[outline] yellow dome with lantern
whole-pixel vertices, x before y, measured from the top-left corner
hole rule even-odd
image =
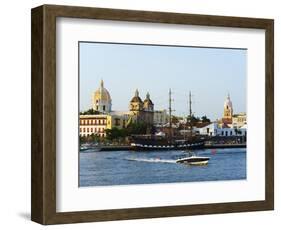
[[[111,97],[108,91],[104,86],[104,83],[102,79],[100,85],[100,86],[93,94],[92,99],[93,109],[100,112],[105,113],[111,112]]]

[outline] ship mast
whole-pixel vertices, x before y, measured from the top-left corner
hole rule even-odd
[[[171,143],[172,135],[172,107],[171,103],[172,103],[171,95],[172,93],[170,88],[169,90],[169,140]]]
[[[191,98],[191,90],[189,93],[189,133],[191,138],[192,136],[192,128],[193,130],[192,125],[192,112],[191,103],[192,105]]]

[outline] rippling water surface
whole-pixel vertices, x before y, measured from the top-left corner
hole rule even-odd
[[[126,151],[98,152],[90,151],[80,152],[80,163],[79,172],[80,186],[98,186],[117,185],[142,184],[183,182],[206,181],[231,180],[239,180],[246,179],[246,148],[235,149],[221,149],[213,150],[207,149],[195,151],[197,155],[210,157],[209,164],[205,166],[190,166],[176,163],[176,159],[186,156],[182,151],[164,151],[142,152]]]

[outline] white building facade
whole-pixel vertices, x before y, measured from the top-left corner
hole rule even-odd
[[[208,136],[246,136],[247,134],[247,125],[245,125],[239,128],[223,127],[221,127],[218,125],[219,124],[215,122],[201,128],[195,128],[195,132],[198,134]]]

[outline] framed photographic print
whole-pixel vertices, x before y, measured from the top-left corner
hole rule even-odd
[[[274,130],[273,19],[264,19],[122,10],[51,5],[43,5],[32,10],[32,211],[31,219],[42,224],[52,224],[178,216],[266,210],[272,210],[274,206]]]

